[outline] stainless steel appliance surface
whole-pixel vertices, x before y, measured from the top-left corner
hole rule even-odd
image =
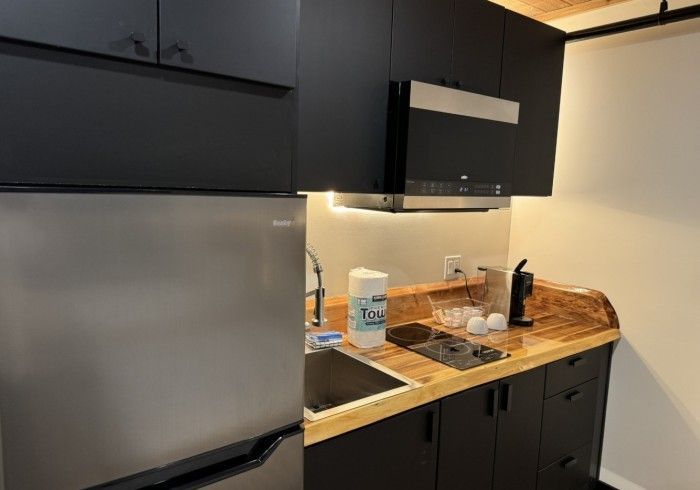
[[[516,134],[519,115],[519,103],[503,99],[415,81],[392,82],[390,103],[385,188],[383,194],[337,194],[337,205],[399,212],[424,211],[485,210],[510,206]]]
[[[532,326],[534,322],[532,318],[525,316],[525,299],[532,295],[534,274],[522,270],[528,259],[524,259],[513,269],[497,266],[479,266],[478,274],[483,277],[484,286],[482,300],[490,304],[492,312],[503,314],[510,324],[518,326]]]
[[[420,386],[420,384],[384,366],[356,353],[348,352],[340,347],[315,350],[307,349],[306,356],[304,418],[314,421],[387,398],[410,390]]]
[[[103,488],[142,488],[159,482],[159,488],[197,488],[215,483],[215,489],[302,489],[304,336],[305,198],[290,196],[241,196],[221,194],[5,191],[0,192],[0,408],[4,490],[84,488],[103,484]]]

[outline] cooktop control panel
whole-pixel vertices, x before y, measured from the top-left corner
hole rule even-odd
[[[467,180],[447,181],[425,180],[417,180],[407,179],[405,183],[405,195],[420,196],[484,196],[507,197],[511,195],[511,184],[502,182],[496,183],[470,182]]]

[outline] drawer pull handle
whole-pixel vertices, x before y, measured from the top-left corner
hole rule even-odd
[[[583,357],[577,357],[569,362],[570,365],[575,368],[581,366],[585,365],[587,361],[587,359]]]
[[[512,409],[513,391],[513,385],[505,383],[503,387],[505,392],[505,395],[501,402],[501,409],[509,413]]]
[[[584,393],[577,391],[567,395],[567,399],[572,403],[574,403],[584,397]]]
[[[494,418],[497,418],[498,407],[499,401],[499,391],[496,389],[490,390],[491,392],[491,408],[490,406],[491,411],[490,415]]]
[[[578,462],[577,458],[573,457],[569,457],[562,462],[562,467],[566,470],[567,470],[575,466]]]

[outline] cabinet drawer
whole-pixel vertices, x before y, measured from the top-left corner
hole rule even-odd
[[[538,472],[538,479],[537,490],[578,490],[586,486],[589,480],[589,472],[591,453],[591,445],[589,444],[574,451],[559,459],[547,467]]]
[[[598,380],[594,379],[583,384],[561,393],[545,401],[544,406],[542,424],[542,436],[539,465],[541,469],[574,449],[590,442],[593,437],[596,407]]]
[[[597,348],[576,354],[547,365],[546,377],[545,398],[548,398],[565,390],[585,382],[598,376],[599,372],[602,352],[602,348]]]

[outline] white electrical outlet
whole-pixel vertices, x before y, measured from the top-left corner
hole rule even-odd
[[[455,271],[455,269],[461,268],[461,255],[455,255],[451,256],[445,256],[444,263],[444,269],[443,280],[451,280],[457,278],[457,274]]]

